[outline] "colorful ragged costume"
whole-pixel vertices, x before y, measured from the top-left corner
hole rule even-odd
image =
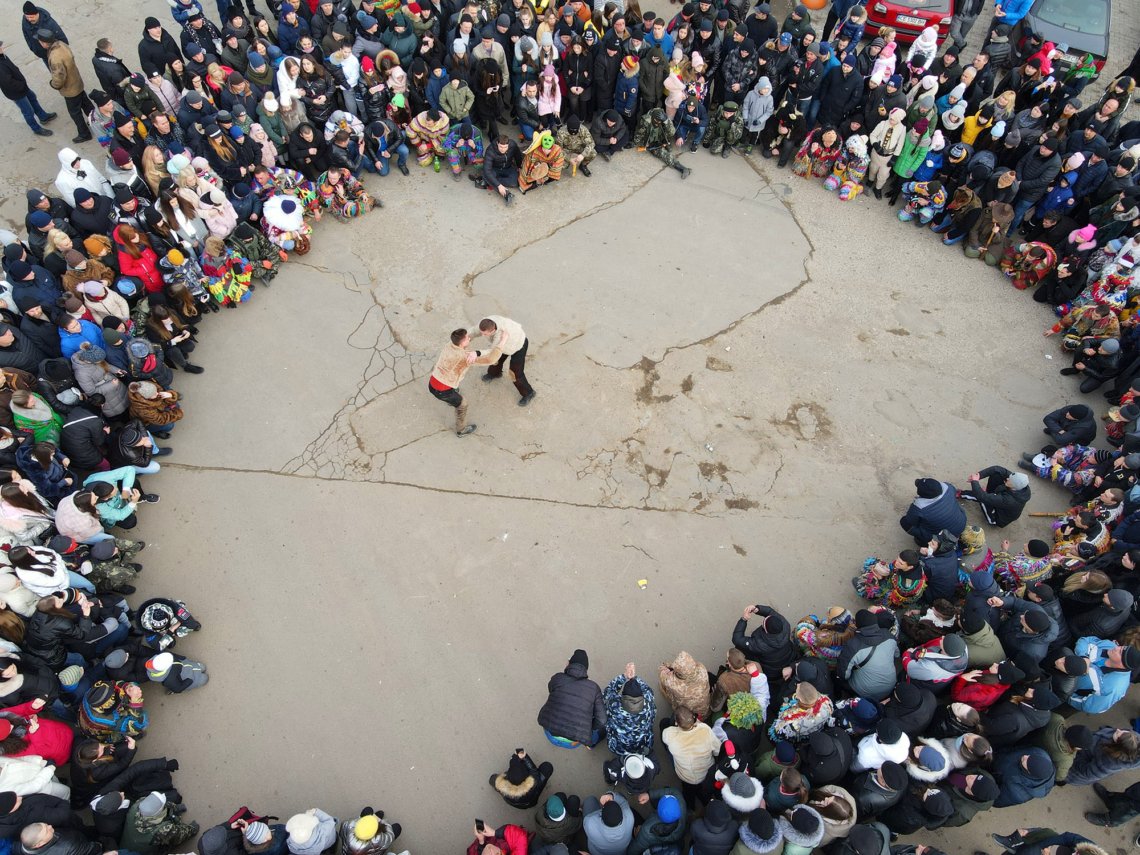
[[[411,119],[406,131],[408,143],[416,148],[418,163],[423,167],[431,166],[436,158],[442,157],[447,153],[443,143],[449,131],[449,120],[444,112],[425,110]],[[438,118],[433,120],[430,115],[434,112]]]
[[[203,252],[199,262],[206,277],[206,287],[217,303],[232,309],[250,297],[249,286],[252,275],[252,264],[232,248],[222,244],[221,250],[215,255],[210,252],[208,246]]]
[[[465,164],[474,167],[481,166],[484,160],[484,143],[481,132],[468,118],[453,126],[445,139],[443,144],[447,152],[448,163],[453,175],[460,175]],[[460,146],[461,140],[467,144]]]
[[[844,152],[833,168],[832,175],[823,181],[825,189],[838,192],[839,201],[849,201],[857,197],[863,190],[863,182],[869,167],[870,160],[865,139],[859,135],[854,135],[846,143]]]
[[[1057,260],[1056,252],[1049,244],[1035,241],[1007,247],[1000,263],[1001,270],[1010,279],[1013,286],[1021,291],[1034,286],[1051,272]]]
[[[557,145],[551,132],[547,131],[539,131],[534,134],[531,144],[524,153],[519,178],[519,187],[524,193],[536,186],[560,179],[564,163],[564,157],[561,147]]]
[[[371,211],[376,203],[364,189],[363,184],[346,169],[331,168],[320,176],[317,182],[318,193],[322,203],[338,221],[344,222]]]
[[[808,134],[796,155],[793,164],[793,173],[802,177],[824,178],[832,172],[836,163],[842,155],[843,149],[841,138],[836,133],[834,145],[828,147],[823,144],[822,140],[823,130],[818,128]]]
[[[903,222],[915,221],[920,225],[928,225],[945,207],[948,201],[948,195],[942,183],[938,181],[912,182],[902,184],[902,194],[906,200],[906,205],[898,214],[898,219]]]

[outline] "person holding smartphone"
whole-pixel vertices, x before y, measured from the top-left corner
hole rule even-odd
[[[547,783],[553,772],[553,765],[547,761],[537,766],[523,748],[518,748],[510,758],[507,772],[494,774],[489,778],[489,784],[504,800],[510,806],[521,809],[529,809],[536,806]]]
[[[474,840],[467,849],[467,855],[511,855],[528,851],[528,833],[526,829],[514,824],[507,824],[497,829],[490,827],[480,819],[475,819]]]

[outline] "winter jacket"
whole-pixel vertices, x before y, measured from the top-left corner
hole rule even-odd
[[[72,98],[84,93],[84,84],[80,73],[76,65],[74,55],[66,42],[56,41],[47,49],[46,60],[51,76],[49,85],[65,98]]]
[[[977,501],[989,511],[989,518],[994,526],[1001,527],[1009,525],[1020,517],[1032,494],[1028,486],[1014,491],[1002,484],[992,491],[986,491],[980,481],[972,481],[970,485],[970,491]],[[981,480],[996,478],[1003,482],[1013,475],[1012,471],[1000,466],[991,466],[982,470],[978,473]]]
[[[687,813],[683,806],[684,800],[681,790],[670,787],[660,787],[649,790],[650,804],[646,806],[647,810],[653,809],[650,815],[641,826],[627,851],[627,855],[640,855],[657,852],[657,847],[666,847],[672,844],[679,844],[685,835]],[[680,819],[666,824],[656,815],[656,805],[664,796],[672,796],[682,805]]]
[[[37,347],[32,340],[20,331],[6,324],[0,323],[0,335],[8,331],[12,332],[14,340],[12,344],[6,347],[0,346],[0,368],[14,368],[34,374],[38,369],[39,364],[49,356]]]
[[[960,633],[967,646],[967,665],[968,669],[985,668],[1006,658],[1006,654],[993,628],[987,623],[983,623],[982,628],[975,634]]]
[[[145,29],[138,47],[138,53],[143,76],[149,79],[156,73],[160,75],[165,74],[170,63],[180,60],[182,56],[177,44],[171,35],[163,28],[158,39],[153,39]]]
[[[465,81],[460,80],[457,87],[450,85],[444,87],[439,95],[440,108],[446,113],[453,123],[458,122],[469,115],[475,99],[474,94]]]
[[[1130,685],[1131,672],[1125,670],[1117,671],[1109,670],[1104,667],[1104,653],[1116,643],[1093,637],[1081,637],[1073,647],[1075,654],[1090,659],[1091,663],[1088,673],[1076,679],[1076,692],[1068,699],[1069,705],[1082,712],[1096,714],[1105,712],[1124,697]]]
[[[982,800],[967,792],[963,786],[958,786],[953,777],[946,788],[954,808],[954,814],[942,825],[947,828],[964,826],[979,813],[989,810],[994,806],[993,800]],[[963,777],[973,774],[979,774],[993,781],[989,773],[976,768],[963,769],[959,774]]]
[[[105,423],[102,417],[87,407],[91,405],[84,404],[73,407],[67,415],[61,429],[60,448],[71,460],[72,467],[80,473],[93,471],[99,467],[104,458],[102,448],[106,440],[106,435],[103,430]]]
[[[1050,717],[1050,711],[1035,709],[1025,702],[1015,703],[1011,700],[999,701],[983,714],[982,719],[983,731],[996,749],[1020,743],[1027,735],[1047,725]]]
[[[79,830],[66,828],[53,828],[53,834],[47,843],[37,848],[26,847],[21,843],[17,842],[13,848],[13,855],[100,855],[103,849],[99,843],[92,840]]]
[[[768,77],[760,77],[755,85],[745,97],[742,107],[744,125],[747,131],[754,133],[761,131],[774,112],[774,104],[771,84]],[[761,94],[763,89],[769,89],[768,94]]]
[[[682,781],[689,784],[699,784],[703,782],[722,746],[710,727],[705,722],[697,722],[691,730],[685,731],[676,725],[666,728],[662,734],[662,740],[673,760],[677,777]]]
[[[791,629],[787,620],[770,606],[761,605],[754,616],[764,622],[747,636],[747,620],[739,619],[734,630],[732,638],[733,645],[759,664],[773,685],[782,681],[782,669],[792,665],[796,658],[796,650],[790,635]]]
[[[841,66],[830,70],[822,79],[817,96],[820,104],[818,116],[819,123],[824,126],[836,126],[855,110],[861,98],[863,89],[863,78],[853,70],[848,74],[843,74]]]
[[[1045,157],[1040,156],[1039,149],[1035,146],[1018,161],[1015,170],[1016,174],[1021,183],[1017,201],[1038,202],[1046,193],[1048,187],[1059,174],[1061,166],[1060,156],[1055,152]]]
[[[683,650],[672,662],[661,666],[659,676],[661,690],[665,698],[674,709],[681,706],[689,707],[700,719],[707,718],[709,712],[710,694],[707,668]]]
[[[625,116],[631,116],[636,113],[640,85],[638,73],[627,74],[623,69],[618,75],[614,93],[613,108]]]
[[[1088,445],[1094,440],[1097,430],[1096,417],[1092,409],[1085,405],[1070,405],[1051,412],[1043,418],[1045,428],[1052,440],[1059,445],[1075,444]],[[1066,418],[1067,413],[1076,417],[1072,419]]]
[[[1005,651],[1011,656],[1020,652],[1036,661],[1044,660],[1050,644],[1058,637],[1058,627],[1053,620],[1045,631],[1038,633],[1031,633],[1024,629],[1019,618],[1022,613],[1033,611],[1039,611],[1047,615],[1044,609],[1038,604],[1010,596],[1003,598],[1003,608],[1012,612],[1002,623],[998,631],[998,636]]]
[[[850,735],[844,730],[838,727],[827,727],[819,734],[828,738],[830,745],[825,749],[826,753],[816,751],[811,743],[805,744],[799,749],[800,759],[799,769],[810,781],[813,787],[819,787],[836,783],[844,777],[852,765],[854,750]]]
[[[902,658],[902,665],[908,680],[913,683],[918,683],[937,691],[938,687],[947,684],[957,676],[965,671],[967,666],[967,652],[963,651],[959,656],[949,655],[941,650],[942,638],[939,637],[904,652]]]
[[[30,90],[22,73],[8,55],[0,55],[0,94],[11,100],[15,100],[25,97]]]
[[[729,855],[737,841],[739,824],[733,817],[723,802],[713,801],[706,807],[704,816],[694,821],[690,831],[692,847],[692,855]]]
[[[842,646],[836,666],[836,675],[846,683],[849,690],[857,696],[879,701],[890,694],[897,682],[896,661],[899,656],[898,644],[887,629],[875,626],[856,629],[855,635]]]
[[[859,742],[851,770],[856,773],[880,768],[885,762],[904,763],[907,759],[910,748],[910,739],[904,733],[896,743],[888,744],[883,744],[874,732],[866,736]]]
[[[1000,791],[998,797],[992,805],[997,808],[1013,806],[1046,796],[1054,786],[1054,772],[1050,771],[1046,777],[1038,779],[1031,777],[1021,764],[1022,756],[1027,753],[1037,755],[1048,760],[1048,754],[1040,747],[1028,747],[996,753],[993,762],[993,771],[999,785]]]
[[[36,11],[40,16],[34,25],[25,17],[21,17],[21,27],[26,43],[33,54],[41,59],[46,59],[47,49],[41,46],[35,34],[39,29],[45,29],[49,31],[59,40],[66,44],[68,43],[67,37],[58,23],[46,9],[36,6]]]
[[[900,520],[900,526],[918,542],[925,544],[943,530],[947,530],[956,537],[960,536],[965,528],[967,521],[965,512],[957,502],[953,485],[941,481],[942,492],[939,497],[930,500],[918,499],[912,502],[906,513]]]
[[[824,832],[824,824],[817,811],[803,805],[800,809],[814,813],[818,821],[815,831],[809,834],[802,833],[794,828],[786,816],[780,816],[777,822],[784,841],[783,855],[811,855],[812,851],[820,845]]]
[[[857,815],[860,820],[871,818],[898,803],[903,797],[905,790],[887,790],[880,786],[876,780],[877,770],[871,770],[862,773],[854,778],[852,785],[848,788],[857,805]]]
[[[907,687],[904,691],[902,686],[892,693],[889,703],[884,703],[882,711],[884,718],[893,718],[905,734],[914,738],[926,732],[937,708],[937,700],[932,692],[913,684],[903,684]],[[905,690],[906,704],[899,700]]]
[[[1034,743],[1046,751],[1053,762],[1055,769],[1055,778],[1057,782],[1066,782],[1078,753],[1083,754],[1088,752],[1073,748],[1064,737],[1064,732],[1069,726],[1064,717],[1056,712],[1050,714],[1049,722],[1037,732],[1034,738]]]
[[[780,855],[784,850],[784,840],[780,823],[776,822],[770,838],[759,838],[749,827],[746,822],[740,824],[737,833],[737,839],[729,855]]]
[[[587,668],[579,663],[570,663],[563,671],[552,676],[548,684],[548,698],[538,714],[538,724],[553,734],[579,743],[594,744],[593,734],[605,728],[607,719],[601,691],[597,684],[587,678]]]
[[[33,455],[31,443],[24,443],[16,451],[16,459],[19,469],[35,486],[40,495],[52,502],[77,489],[77,477],[61,463],[65,456],[57,449],[48,467],[44,468]],[[69,478],[71,483],[64,483]]]
[[[541,767],[537,766],[528,754],[520,759],[512,755],[511,762],[512,768],[519,766],[526,776],[519,784],[512,783],[507,774],[499,773],[491,776],[490,784],[509,806],[521,809],[530,809],[536,805],[548,781],[551,770],[550,764],[545,764]],[[311,855],[319,855],[319,850]]]
[[[619,757],[628,754],[651,754],[654,741],[654,727],[656,719],[656,708],[653,691],[645,681],[637,677],[633,678],[641,690],[640,695],[627,696],[622,694],[627,681],[623,674],[612,679],[603,692],[607,721],[607,744],[611,752]]]
[[[101,409],[104,416],[108,418],[115,418],[127,411],[129,403],[127,386],[120,378],[106,368],[103,364],[83,362],[73,357],[72,364],[77,383],[86,395],[103,394],[105,400]]]
[[[624,797],[617,793],[611,793],[614,800],[621,808],[622,816],[620,824],[615,827],[609,827],[602,821],[602,811],[600,806],[586,813],[583,818],[583,830],[586,836],[589,855],[625,855],[632,839],[634,820],[632,810]],[[589,799],[586,805],[597,804],[596,800]]]

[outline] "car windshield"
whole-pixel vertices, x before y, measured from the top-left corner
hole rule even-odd
[[[1038,0],[1032,10],[1033,14],[1045,21],[1063,28],[1082,33],[1101,35],[1107,33],[1108,0]]]
[[[949,14],[951,9],[950,0],[893,0],[894,4],[900,7],[913,9],[919,11]]]

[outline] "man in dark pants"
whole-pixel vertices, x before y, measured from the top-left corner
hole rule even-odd
[[[92,134],[87,122],[87,116],[95,109],[87,95],[83,81],[69,46],[48,29],[41,29],[36,32],[35,36],[39,43],[47,52],[47,62],[51,77],[50,86],[63,96],[67,109],[77,128],[77,136],[73,138],[73,143],[81,143],[92,139]]]
[[[1005,527],[1019,518],[1031,496],[1028,479],[1023,473],[1014,472],[1000,466],[992,466],[969,475],[969,489],[961,492],[960,499],[978,502],[987,522],[997,527]],[[986,478],[985,486],[979,483]]]
[[[1095,825],[1107,827],[1115,827],[1123,824],[1140,815],[1140,783],[1134,783],[1121,792],[1114,792],[1095,782],[1091,787],[1107,808],[1107,812],[1097,813],[1087,811],[1084,815],[1087,821]]]
[[[477,351],[467,351],[466,347],[470,344],[471,338],[466,329],[461,328],[453,331],[450,336],[450,343],[443,348],[429,379],[429,392],[437,399],[456,409],[456,436],[465,436],[475,431],[476,425],[466,423],[467,404],[458,391],[458,387],[471,364],[491,365],[499,355],[493,351],[486,356]]]
[[[491,356],[498,356],[496,363],[490,365],[482,380],[489,382],[502,376],[504,363],[509,359],[509,366],[514,378],[516,388],[521,396],[518,405],[525,408],[532,401],[536,393],[527,380],[525,374],[525,360],[529,342],[521,325],[509,318],[491,315],[481,320],[479,324],[480,333],[491,340],[492,346]]]
[[[28,85],[24,76],[6,54],[4,48],[4,42],[0,40],[0,93],[16,104],[27,124],[35,134],[42,136],[52,136],[52,131],[42,127],[40,123],[49,122],[56,117],[55,113],[45,111],[39,103],[35,93]]]

